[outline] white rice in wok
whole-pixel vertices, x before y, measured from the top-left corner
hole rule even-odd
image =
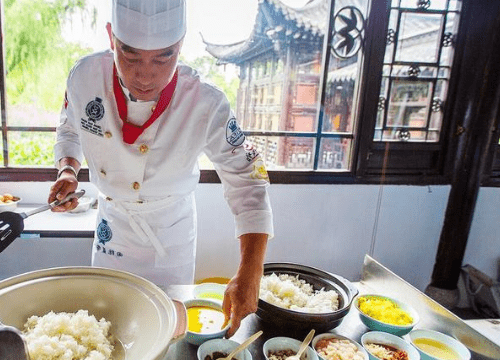
[[[273,274],[263,276],[260,285],[260,298],[265,301],[279,307],[296,311],[308,313],[326,313],[338,310],[339,304],[337,291],[331,290],[326,291],[323,289],[315,291],[312,286],[304,280],[288,274]]]
[[[80,310],[75,313],[67,313],[63,312],[59,313],[50,312],[42,317],[32,316],[27,320],[23,333],[26,341],[31,359],[36,360],[110,360],[113,349],[113,345],[111,345],[109,331],[111,324],[103,318],[98,321],[93,315],[89,316],[88,311],[84,310]]]

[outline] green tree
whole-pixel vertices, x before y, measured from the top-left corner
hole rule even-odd
[[[5,0],[5,31],[7,86],[7,99],[10,105],[36,103],[37,107],[47,111],[59,111],[64,94],[65,80],[71,67],[78,58],[91,51],[89,49],[84,49],[77,45],[65,42],[61,34],[65,19],[75,11],[83,11],[85,4],[85,0]]]
[[[232,109],[236,109],[237,93],[239,86],[239,79],[236,75],[229,80],[219,64],[218,66],[215,58],[210,56],[204,56],[196,58],[192,61],[188,61],[181,56],[181,61],[195,69],[208,81],[212,83],[223,91],[226,95],[230,103]]]

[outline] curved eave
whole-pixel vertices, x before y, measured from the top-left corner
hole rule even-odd
[[[222,45],[205,42],[207,52],[216,58],[217,58],[219,63],[229,63],[240,64],[253,57],[255,57],[262,53],[267,51],[272,48],[272,43],[266,39],[266,41],[260,40],[254,41],[251,36],[250,39],[237,43],[226,45]]]
[[[326,14],[328,6],[328,0],[313,0],[307,4],[302,8],[295,8],[289,7],[278,0],[259,0],[259,5],[254,27],[251,34],[248,39],[236,43],[223,45],[210,43],[204,40],[203,41],[206,46],[206,51],[217,59],[219,63],[229,63],[240,64],[254,57],[273,49],[273,43],[269,36],[269,30],[273,31],[274,27],[281,27],[282,34],[286,34],[286,37],[300,36],[299,34],[303,32],[307,32],[315,36],[324,34],[324,29],[328,20]],[[286,23],[292,23],[300,31],[282,31]],[[275,23],[281,16],[283,20]],[[285,39],[276,39],[273,41],[282,41]],[[319,22],[318,19],[324,19]]]
[[[328,0],[313,0],[300,8],[289,7],[279,0],[261,0],[261,2],[267,2],[272,5],[273,5],[276,10],[281,12],[286,20],[293,21],[298,25],[296,26],[311,32],[316,35],[324,35],[327,25],[328,19],[326,15],[328,11],[329,4]]]

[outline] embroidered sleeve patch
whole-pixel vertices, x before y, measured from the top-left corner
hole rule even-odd
[[[231,117],[228,121],[226,125],[226,139],[229,144],[235,147],[241,146],[244,142],[245,140],[245,136],[243,132],[240,128],[237,122],[235,117]]]
[[[268,182],[270,181],[269,178],[265,165],[260,155],[253,164],[253,170],[250,176],[253,179],[265,180]]]

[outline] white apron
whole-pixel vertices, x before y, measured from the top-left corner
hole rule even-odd
[[[107,51],[83,57],[75,66],[68,77],[66,97],[57,131],[57,142],[54,148],[56,164],[63,157],[73,157],[81,163],[86,159],[92,183],[104,194],[99,201],[99,212],[95,242],[93,246],[93,265],[115,268],[136,273],[159,285],[188,284],[193,282],[196,241],[196,217],[193,196],[199,180],[198,157],[205,153],[213,163],[224,189],[224,196],[235,218],[235,237],[250,233],[273,234],[272,213],[267,192],[268,179],[264,164],[258,152],[251,144],[247,143],[225,96],[219,89],[203,81],[194,70],[182,64],[178,66],[179,75],[176,89],[170,105],[151,126],[142,133],[134,144],[125,144],[122,138],[122,126],[113,89],[113,52]],[[129,117],[134,117],[134,109],[129,109]],[[137,115],[137,119],[145,119],[149,117]],[[105,196],[114,199],[106,202]]]
[[[92,265],[128,271],[143,277],[163,288],[173,284],[191,284],[194,280],[195,257],[196,247],[196,211],[193,193],[185,197],[169,197],[161,200],[138,202],[120,201],[112,200],[101,194],[99,198],[99,209],[92,255]]]

